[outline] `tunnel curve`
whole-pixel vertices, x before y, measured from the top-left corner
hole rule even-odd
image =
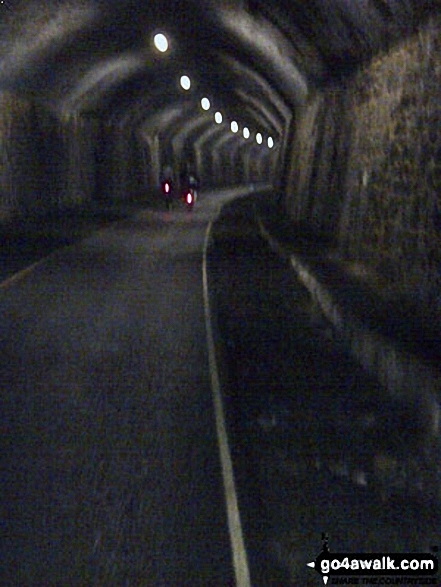
[[[0,6],[0,221],[3,227],[15,219],[44,215],[58,210],[78,208],[85,204],[137,200],[156,206],[159,177],[164,166],[170,163],[177,177],[184,167],[193,167],[207,188],[263,183],[272,183],[280,217],[332,242],[332,255],[348,266],[364,267],[361,271],[387,295],[402,295],[431,315],[439,309],[439,118],[436,114],[440,80],[439,55],[440,0],[218,0],[154,2],[86,0],[9,0]],[[157,31],[168,35],[169,50],[161,54],[152,41]],[[191,87],[187,92],[178,85],[183,73],[191,78]],[[200,105],[203,97],[209,98],[212,107],[205,112]],[[216,110],[224,115],[221,125],[213,122]],[[232,120],[238,122],[238,133],[230,131]],[[392,275],[389,288],[380,280]],[[246,126],[251,131],[248,139],[241,133]],[[262,146],[255,141],[262,134]]]

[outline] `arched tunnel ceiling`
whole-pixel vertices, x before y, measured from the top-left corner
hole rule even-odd
[[[159,134],[173,141],[206,137],[208,116],[198,105],[202,96],[208,96],[216,109],[220,109],[228,122],[237,117],[241,123],[281,140],[286,132],[296,107],[304,103],[315,86],[326,83],[349,73],[358,65],[403,36],[412,32],[423,19],[441,5],[438,0],[150,0],[5,0],[0,6],[0,91],[11,91],[26,95],[46,105],[63,118],[78,114],[94,116],[136,128],[143,135]],[[170,50],[162,55],[153,47],[153,34],[159,31],[165,32],[170,40]],[[187,73],[193,82],[188,95],[177,85],[181,73]]]

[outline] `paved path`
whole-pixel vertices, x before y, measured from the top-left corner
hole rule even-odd
[[[6,525],[4,585],[24,587],[77,585],[130,586],[230,586],[234,581],[207,357],[201,269],[204,234],[222,199],[209,199],[190,215],[184,211],[141,213],[56,254],[0,287],[1,337],[0,371],[6,460],[5,491],[2,500]]]
[[[204,312],[202,257],[206,229],[221,205],[241,193],[208,194],[193,212],[141,212],[49,257],[33,268],[0,285],[0,376],[6,468],[2,505],[5,524],[4,584],[13,587],[91,586],[132,587],[249,587],[247,581],[237,583],[230,538],[232,511],[226,504],[215,416]],[[249,200],[243,199],[226,206],[214,226],[208,258],[208,273],[225,412],[252,587],[318,586],[323,580],[306,566],[319,552],[322,531],[329,533],[333,551],[388,552],[427,551],[438,542],[440,513],[432,488],[437,488],[437,470],[425,467],[425,425],[419,414],[394,400],[351,357],[287,262],[274,253],[260,235]]]

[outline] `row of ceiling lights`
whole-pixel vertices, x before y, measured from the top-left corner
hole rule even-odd
[[[154,38],[154,44],[158,51],[165,53],[169,47],[168,39],[163,33],[157,33]],[[191,86],[191,79],[186,75],[182,75],[180,79],[180,86],[186,91],[190,90]],[[210,100],[204,96],[201,101],[201,106],[204,111],[210,110],[211,106]],[[231,131],[235,134],[239,132],[239,126],[237,122],[233,120],[230,125]],[[216,123],[220,125],[223,121],[223,116],[221,112],[217,111],[214,117]],[[250,139],[251,133],[250,131],[246,126],[242,130],[243,137],[246,139]],[[263,135],[258,131],[255,136],[256,141],[260,146],[263,142]],[[271,136],[267,138],[267,145],[271,150],[275,145],[273,138]]]
[[[208,98],[203,98],[201,101],[201,106],[203,110],[207,111],[211,109],[211,104]],[[239,126],[237,122],[233,120],[230,125],[231,130],[234,134],[239,132]],[[215,114],[215,122],[219,124],[223,123],[223,117],[221,112],[217,111]],[[250,130],[245,126],[242,130],[243,137],[246,139],[250,138],[251,134]],[[255,138],[256,138],[256,141],[260,146],[263,142],[263,137],[261,133],[257,131]],[[274,146],[274,139],[270,136],[267,140],[267,145],[271,150]]]

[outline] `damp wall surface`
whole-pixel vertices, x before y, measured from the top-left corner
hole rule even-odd
[[[285,206],[293,225],[301,225],[316,233],[327,236],[332,244],[330,253],[376,285],[381,284],[384,293],[409,299],[430,311],[441,311],[440,287],[441,283],[441,138],[440,117],[441,73],[441,27],[439,18],[434,18],[424,25],[418,33],[373,60],[339,85],[325,87],[313,95],[298,114],[292,142],[286,182]]]

